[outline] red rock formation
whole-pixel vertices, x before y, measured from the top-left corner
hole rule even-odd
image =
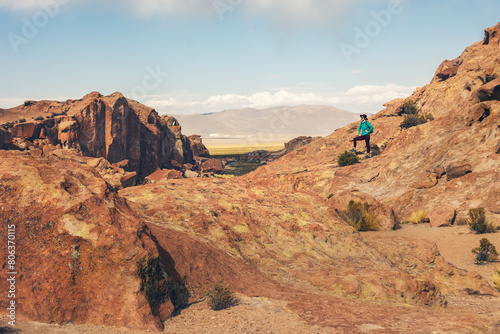
[[[183,136],[178,122],[172,117],[160,117],[154,109],[125,98],[121,93],[115,93],[109,96],[103,96],[96,91],[87,95],[80,100],[69,100],[65,102],[57,102],[45,101],[26,103],[22,106],[12,109],[9,113],[26,114],[41,114],[50,112],[53,117],[34,123],[23,123],[15,125],[12,132],[14,137],[27,138],[31,140],[41,139],[45,140],[45,144],[55,146],[59,145],[65,149],[75,149],[85,156],[94,157],[103,157],[113,164],[128,159],[127,171],[136,173],[141,179],[160,168],[171,168],[176,164],[194,163],[193,154],[190,147],[191,143],[187,137]]]
[[[12,137],[11,133],[1,128],[0,129],[0,145],[8,145],[12,143]]]
[[[15,231],[15,245],[17,252],[15,265],[17,320],[28,319],[51,323],[88,323],[144,329],[162,328],[162,323],[176,307],[187,301],[186,291],[174,270],[159,253],[155,240],[147,226],[142,223],[130,209],[124,200],[115,194],[92,167],[77,162],[52,158],[35,158],[12,151],[0,151],[0,218],[3,241],[8,225]],[[6,265],[7,247],[0,247],[0,256]],[[0,282],[0,290],[7,291],[7,281],[3,278]],[[3,309],[7,308],[8,298],[0,298],[0,304]]]
[[[209,159],[201,163],[201,172],[205,173],[206,174],[223,174],[224,170],[224,165],[221,159]]]
[[[183,178],[183,174],[181,171],[164,169],[165,170],[159,170],[151,174],[146,177],[146,181],[153,183],[159,182],[163,180],[176,179],[178,179]]]
[[[444,206],[439,206],[432,209],[429,214],[430,223],[432,227],[439,227],[451,225],[453,224],[456,217],[456,212],[454,208],[448,205],[442,205]]]
[[[210,154],[208,150],[203,143],[201,139],[201,136],[197,135],[192,135],[188,137],[188,138],[190,142],[190,146],[191,150],[192,151],[194,156],[202,157],[206,158],[210,158]]]

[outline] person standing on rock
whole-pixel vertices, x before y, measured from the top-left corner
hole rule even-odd
[[[357,141],[359,141],[364,140],[366,144],[366,150],[367,154],[366,154],[365,158],[370,158],[370,135],[373,131],[373,126],[368,122],[368,118],[367,115],[363,114],[359,116],[361,117],[361,123],[358,128],[358,132],[359,136],[353,139],[353,143],[354,147],[349,151],[356,153],[356,147]]]

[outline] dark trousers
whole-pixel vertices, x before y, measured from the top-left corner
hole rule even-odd
[[[362,135],[364,136],[360,136],[353,139],[354,148],[356,148],[356,144],[358,140],[359,141],[364,140],[366,144],[366,148],[368,155],[370,152],[370,135]]]

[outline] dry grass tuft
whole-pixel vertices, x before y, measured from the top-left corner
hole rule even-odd
[[[419,224],[424,223],[428,221],[428,211],[424,210],[418,210],[411,215],[408,221],[410,223],[415,224]]]
[[[493,281],[496,288],[500,291],[500,267],[497,267],[493,275]]]

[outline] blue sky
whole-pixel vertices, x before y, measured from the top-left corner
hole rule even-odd
[[[57,99],[79,98],[94,90],[106,95],[117,91],[168,114],[201,113],[248,107],[263,108],[280,105],[326,104],[356,112],[377,112],[392,98],[409,96],[416,87],[428,84],[441,61],[458,57],[467,46],[483,39],[484,29],[500,22],[500,1],[494,0],[363,0],[253,0],[145,0],[140,2],[129,0],[0,0],[0,108],[12,107],[27,99]]]

